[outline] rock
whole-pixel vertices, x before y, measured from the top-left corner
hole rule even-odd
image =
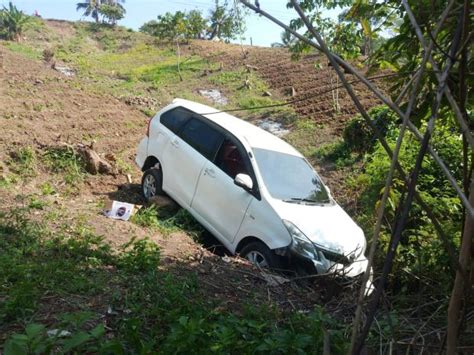
[[[116,171],[109,162],[99,156],[97,152],[86,146],[82,145],[78,145],[77,151],[83,158],[86,164],[86,169],[89,173],[94,174],[101,174],[116,175]]]

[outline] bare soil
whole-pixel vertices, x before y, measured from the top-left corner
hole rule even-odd
[[[141,112],[118,99],[106,94],[93,94],[83,89],[81,77],[68,78],[41,61],[32,60],[11,51],[0,45],[0,161],[5,162],[13,151],[21,147],[32,146],[39,152],[45,147],[60,144],[93,143],[94,149],[102,156],[109,154],[120,156],[133,167],[136,146],[145,131],[148,118]],[[37,212],[37,218],[41,219],[53,208],[63,211],[61,223],[70,221],[73,225],[79,216],[98,234],[102,236],[117,249],[132,238],[149,236],[160,246],[164,260],[163,267],[171,269],[178,273],[195,273],[204,292],[211,298],[218,299],[234,308],[242,298],[253,299],[257,302],[270,302],[289,309],[308,310],[315,304],[329,300],[341,287],[326,280],[291,282],[276,286],[270,286],[261,273],[246,262],[238,258],[223,258],[212,253],[183,232],[166,235],[129,223],[108,219],[101,214],[100,204],[105,197],[135,203],[143,203],[139,194],[140,171],[135,167],[131,173],[132,184],[128,183],[125,174],[88,176],[76,193],[66,196],[55,195],[50,197],[51,206]],[[291,100],[312,97],[292,105],[298,114],[320,123],[328,124],[324,134],[332,134],[339,131],[346,120],[354,115],[355,109],[341,89],[339,93],[340,113],[334,111],[332,93],[321,93],[336,85],[332,69],[322,62],[323,70],[314,70],[315,57],[307,57],[298,62],[291,61],[290,55],[283,49],[245,47],[243,52],[240,46],[211,42],[196,42],[187,49],[215,61],[222,62],[226,69],[241,67],[242,63],[257,67],[257,71],[268,83],[272,91],[277,92]],[[23,203],[17,196],[37,193],[39,185],[47,179],[46,173],[40,172],[37,176],[20,183],[11,189],[0,189],[0,210],[6,210]],[[71,36],[70,27],[56,21],[48,25],[63,36]],[[368,95],[362,95],[364,104],[368,107],[376,104],[376,100]],[[293,98],[288,93],[292,86],[297,93]]]

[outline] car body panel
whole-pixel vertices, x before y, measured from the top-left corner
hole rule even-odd
[[[335,203],[320,205],[290,203],[273,199],[272,204],[281,218],[292,222],[314,243],[344,255],[355,253],[358,255],[365,250],[366,242],[363,231],[357,225],[340,206]]]
[[[233,179],[212,163],[208,161],[202,171],[192,204],[190,208],[200,215],[219,232],[218,233],[230,243],[233,243],[235,237],[240,228],[250,203],[254,197],[242,188],[235,185]]]
[[[148,137],[144,137],[140,142],[137,149],[137,152],[135,160],[136,164],[141,168],[143,167],[148,156],[148,142],[149,138]]]

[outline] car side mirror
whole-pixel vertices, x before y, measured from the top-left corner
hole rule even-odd
[[[244,174],[240,173],[242,174],[237,174],[234,180],[234,184],[248,191],[252,190],[253,186],[253,182],[250,176],[246,174]]]

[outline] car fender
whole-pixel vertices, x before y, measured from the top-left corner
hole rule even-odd
[[[287,247],[291,244],[291,238],[280,217],[265,199],[260,200],[253,199],[245,215],[241,226],[234,240],[232,253],[235,253],[240,242],[247,237],[253,237],[259,239],[271,249],[275,249]]]

